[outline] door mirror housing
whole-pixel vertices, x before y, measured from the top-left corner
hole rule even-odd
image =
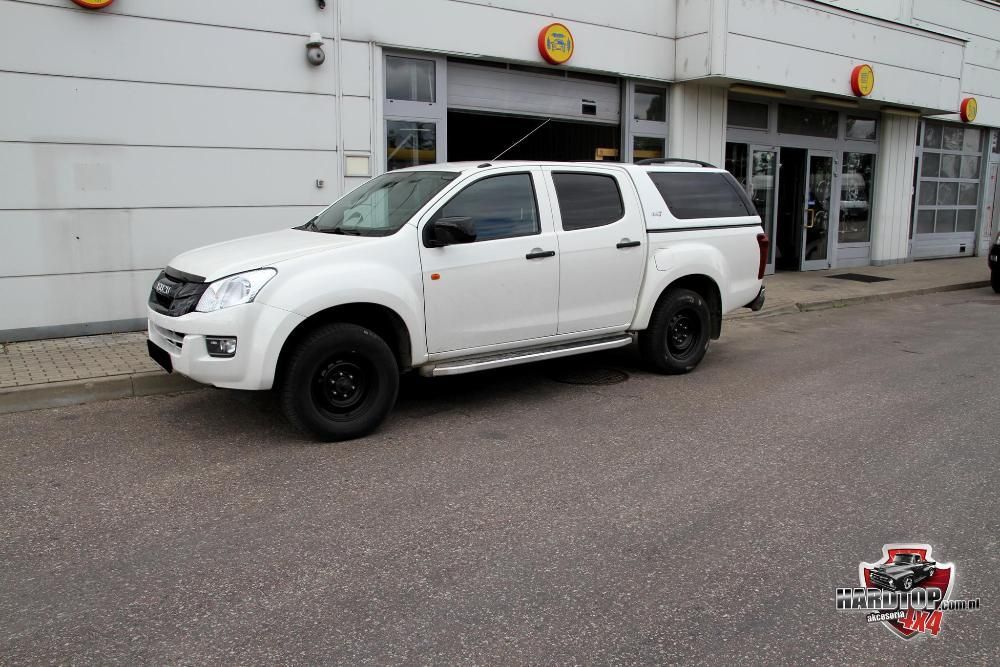
[[[428,248],[443,247],[449,245],[471,243],[476,241],[477,236],[475,226],[471,218],[464,216],[454,216],[452,217],[444,217],[432,220],[425,225],[423,234],[424,244]]]

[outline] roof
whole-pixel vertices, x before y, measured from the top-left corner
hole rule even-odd
[[[636,169],[647,170],[653,168],[657,170],[690,171],[722,171],[721,168],[703,163],[704,166],[667,159],[663,164],[635,164],[606,161],[551,161],[509,160],[487,161],[465,161],[428,164],[403,168],[407,171],[448,171],[465,172],[488,168],[513,167],[531,168],[536,167],[555,167],[559,168],[588,166],[599,167],[614,167],[626,169]]]

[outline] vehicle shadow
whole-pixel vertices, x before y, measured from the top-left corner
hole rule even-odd
[[[413,372],[403,374],[396,406],[383,427],[373,435],[358,441],[367,440],[410,420],[429,419],[450,413],[472,413],[500,403],[523,401],[528,394],[535,400],[558,392],[590,390],[593,385],[609,384],[607,378],[614,375],[612,382],[627,381],[630,376],[646,373],[635,349],[626,348],[455,376],[428,378]],[[252,435],[254,441],[269,440],[282,443],[321,444],[291,427],[283,416],[275,392],[216,390],[194,392],[176,397],[185,402],[186,428],[208,433],[220,430],[235,434]],[[164,418],[177,409],[163,404]],[[599,381],[589,382],[592,377]]]

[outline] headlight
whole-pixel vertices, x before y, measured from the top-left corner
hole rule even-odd
[[[237,305],[252,302],[261,289],[278,273],[274,268],[265,268],[238,274],[220,279],[210,284],[200,299],[196,307],[197,312],[210,312]]]
[[[999,245],[1000,245],[1000,233],[998,233],[994,241],[994,244]]]

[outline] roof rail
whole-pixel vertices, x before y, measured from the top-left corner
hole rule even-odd
[[[718,168],[714,165],[703,161],[693,159],[681,158],[668,157],[664,158],[653,158],[640,160],[635,164],[642,165],[647,165],[671,163],[683,163],[696,164],[702,167],[709,168]]]

